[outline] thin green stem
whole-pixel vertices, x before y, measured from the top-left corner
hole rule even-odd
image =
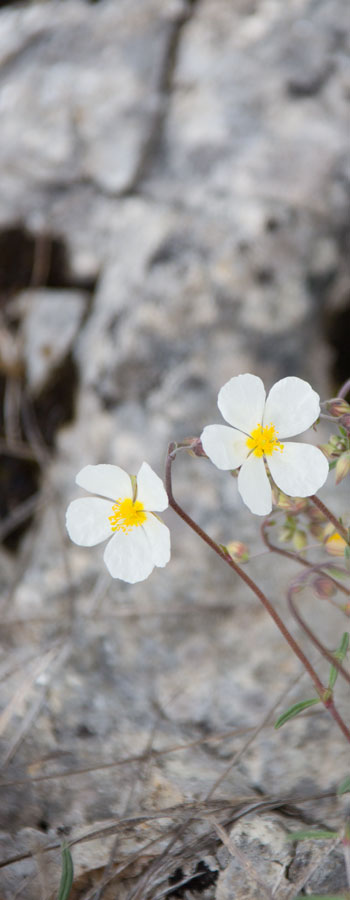
[[[165,484],[168,496],[169,505],[198,536],[235,572],[258,598],[297,657],[307,671],[324,706],[328,709],[350,744],[350,732],[337,711],[334,707],[333,701],[325,700],[325,688],[308,659],[285,625],[267,597],[259,587],[240,567],[225,550],[216,543],[183,509],[174,498],[172,487],[172,464],[175,458],[176,450],[176,443],[171,443],[168,448],[165,475]]]

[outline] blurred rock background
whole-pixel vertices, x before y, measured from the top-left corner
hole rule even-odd
[[[303,818],[340,827],[344,811],[340,800],[318,798],[348,773],[348,749],[325,715],[317,713],[275,733],[271,723],[285,706],[311,692],[288,648],[253,598],[170,512],[165,515],[173,536],[173,561],[140,586],[111,582],[103,568],[101,548],[91,551],[70,546],[64,532],[64,510],[76,492],[74,475],[86,463],[111,462],[136,472],[144,458],[161,474],[168,441],[200,433],[204,425],[218,420],[217,391],[233,375],[248,371],[261,375],[267,386],[290,373],[308,379],[323,397],[334,395],[349,373],[350,276],[349,261],[349,196],[350,18],[348,0],[103,0],[97,2],[40,0],[32,3],[0,3],[0,182],[1,556],[1,845],[0,900],[50,898],[58,894],[61,835],[72,841],[76,875],[72,898],[134,900],[180,897],[208,900],[270,896],[292,898],[302,890],[324,892],[346,887],[343,855],[307,843],[292,851],[283,836]],[[288,621],[284,590],[296,567],[263,554],[258,521],[242,506],[234,483],[203,460],[178,459],[174,474],[177,498],[220,541],[246,539],[254,557],[247,570],[259,579]],[[306,593],[305,611],[328,646],[335,646],[344,627],[342,616]],[[233,825],[235,810],[273,796],[277,806],[292,792],[300,802],[292,809],[252,815]],[[311,652],[321,673],[324,664]]]

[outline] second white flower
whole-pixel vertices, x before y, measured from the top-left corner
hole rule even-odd
[[[253,513],[267,516],[272,510],[272,492],[265,466],[266,461],[274,482],[288,496],[306,497],[315,494],[326,480],[329,470],[327,459],[317,447],[308,444],[292,442],[285,443],[285,439],[303,432],[315,422],[320,412],[319,396],[308,383],[298,377],[287,377],[277,382],[271,389],[267,398],[262,379],[250,373],[231,378],[221,389],[218,396],[218,406],[224,418],[231,427],[223,425],[210,425],[204,428],[201,438],[203,449],[212,462],[220,469],[233,470],[240,467],[238,478],[238,490],[244,502]]]

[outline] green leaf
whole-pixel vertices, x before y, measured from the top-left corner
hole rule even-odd
[[[347,776],[340,784],[337,789],[337,794],[340,795],[350,792],[350,776]]]
[[[62,847],[62,868],[60,885],[57,900],[68,900],[72,885],[73,885],[73,862],[69,847]]]
[[[334,839],[338,837],[338,833],[333,831],[327,830],[315,830],[301,829],[297,831],[287,835],[287,839],[291,841],[297,841],[313,839],[320,840]]]
[[[298,702],[292,706],[277,719],[273,728],[278,729],[283,725],[290,719],[296,717],[299,713],[308,708],[320,702],[320,698],[314,698],[312,699]]]
[[[349,900],[349,894],[345,895],[346,894],[337,894],[335,895],[309,895],[309,900]],[[305,900],[305,895],[298,895],[297,900]]]
[[[339,662],[343,662],[347,652],[349,645],[349,633],[345,632],[342,637],[341,643],[334,656]],[[333,690],[335,684],[339,673],[336,667],[332,665],[330,670],[328,689]]]
[[[330,470],[334,469],[337,463],[337,460],[334,460],[329,463],[329,468]]]
[[[339,425],[338,428],[339,431],[343,437],[347,437],[347,432],[346,430],[343,426]]]
[[[350,638],[350,634],[346,631],[343,635],[339,650],[337,652],[338,658],[343,660],[349,647]]]

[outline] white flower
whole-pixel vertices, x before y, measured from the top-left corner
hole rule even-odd
[[[147,463],[143,461],[137,477],[131,476],[116,465],[88,465],[79,472],[76,478],[76,483],[88,491],[99,496],[87,497],[74,500],[67,509],[66,524],[70,539],[80,546],[93,546],[110,538],[104,553],[104,561],[112,577],[132,583],[138,582],[147,578],[155,566],[164,567],[170,559],[170,531],[154,512],[162,511],[168,507],[168,498],[162,482]]]
[[[272,508],[272,496],[270,483],[265,468],[265,460],[273,480],[284,493],[290,496],[306,497],[314,494],[325,483],[329,470],[328,463],[323,453],[316,446],[293,442],[284,443],[284,439],[301,433],[314,423],[320,412],[319,397],[307,382],[297,377],[287,377],[277,382],[272,388],[267,398],[262,380],[253,374],[244,374],[230,379],[221,389],[218,396],[218,406],[224,418],[232,427],[221,425],[211,425],[204,428],[201,439],[205,453],[218,468],[233,470],[241,466],[238,477],[238,489],[244,502],[254,514],[268,515]]]

